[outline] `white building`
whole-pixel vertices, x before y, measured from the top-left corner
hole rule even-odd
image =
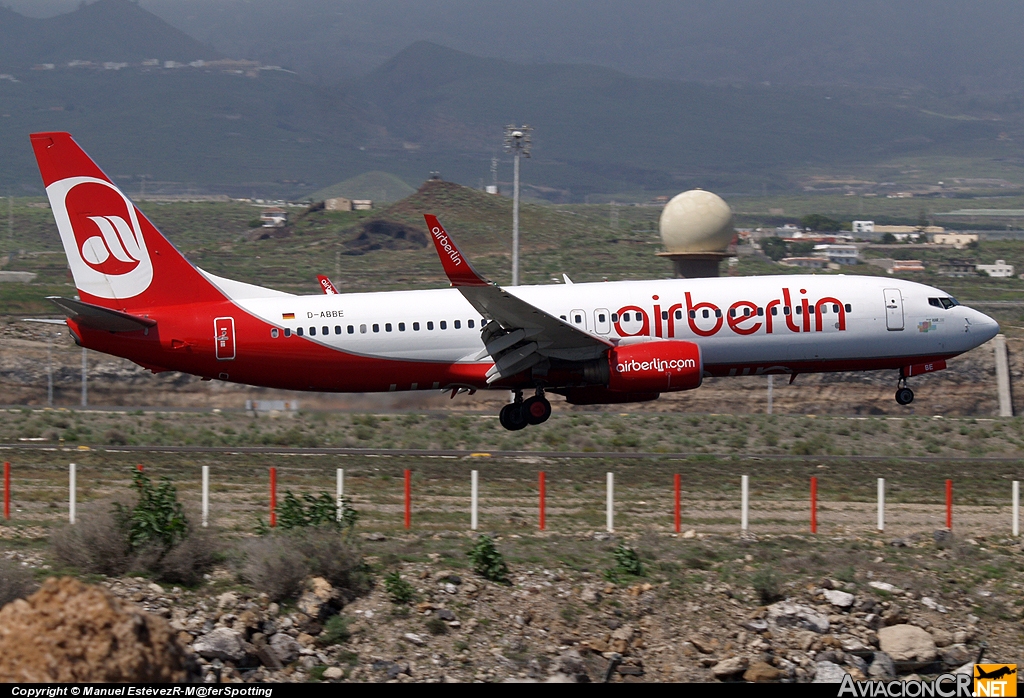
[[[859,251],[856,245],[848,244],[820,244],[814,246],[814,255],[826,259],[830,262],[843,265],[854,265],[858,263],[859,259]]]
[[[964,249],[968,244],[979,241],[979,237],[977,234],[961,233],[939,233],[932,235],[932,242],[936,244],[953,245],[955,249]]]
[[[996,278],[1011,278],[1014,274],[1014,269],[1013,265],[1009,265],[1003,260],[996,260],[996,263],[991,265],[976,264],[976,272],[985,272],[988,276]]]
[[[868,220],[858,221],[852,221],[852,233],[874,233],[875,227],[874,221],[866,221]]]

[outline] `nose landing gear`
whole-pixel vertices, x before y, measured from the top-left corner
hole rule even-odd
[[[908,405],[914,401],[914,393],[907,385],[907,381],[902,369],[901,368],[895,396],[896,402],[901,405]]]
[[[506,429],[512,431],[518,431],[529,425],[537,425],[547,421],[552,411],[551,404],[544,395],[543,390],[538,388],[536,396],[523,400],[521,391],[515,391],[514,401],[504,406],[499,413],[499,422]]]

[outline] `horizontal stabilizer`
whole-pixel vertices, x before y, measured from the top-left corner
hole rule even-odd
[[[115,332],[127,332],[144,330],[157,325],[156,321],[149,318],[136,316],[76,300],[59,297],[46,298],[56,305],[71,319],[81,325],[94,329]]]

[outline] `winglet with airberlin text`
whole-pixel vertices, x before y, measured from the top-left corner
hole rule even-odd
[[[445,271],[453,287],[480,286],[488,286],[492,284],[484,279],[476,272],[434,215],[424,214],[430,235]]]

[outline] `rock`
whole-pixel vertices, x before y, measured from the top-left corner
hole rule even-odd
[[[373,542],[388,540],[385,534],[378,532],[370,532],[362,534],[362,539],[369,541],[375,541]]]
[[[591,587],[584,587],[580,593],[580,600],[589,604],[595,604],[599,602],[601,598],[600,593],[595,589]]]
[[[333,603],[336,599],[336,591],[327,580],[321,577],[315,577],[306,581],[306,589],[299,598],[297,605],[298,610],[313,619],[324,619],[336,610]]]
[[[300,633],[295,639],[301,646],[307,648],[311,648],[315,645],[316,641],[314,637],[307,633]]]
[[[947,609],[942,605],[932,598],[926,596],[921,598],[921,603],[925,606],[940,613],[947,613]]]
[[[896,674],[895,665],[892,658],[886,652],[875,652],[867,673],[870,678],[876,680],[885,680],[895,678]]]
[[[444,584],[443,591],[444,589],[445,593],[455,595],[458,591],[458,587],[454,584],[450,582]]]
[[[959,644],[965,644],[970,641],[971,635],[965,631],[958,631],[953,634],[953,639],[954,643]]]
[[[827,617],[809,607],[787,601],[782,601],[771,605],[767,610],[768,620],[778,626],[783,627],[792,627],[806,629],[823,634],[829,631],[830,625]]]
[[[109,592],[97,586],[90,586],[71,578],[50,578],[33,596],[8,603],[0,612],[0,681],[20,683],[93,682],[170,683],[193,679],[190,662],[167,622],[121,602]]]
[[[731,678],[740,674],[746,670],[748,666],[748,658],[741,656],[723,660],[714,665],[711,669],[714,676],[720,680]]]
[[[953,644],[947,647],[943,647],[939,652],[944,664],[949,667],[958,667],[972,660],[974,656],[964,644]]]
[[[896,662],[914,668],[922,667],[935,660],[937,656],[937,652],[934,640],[928,632],[916,626],[905,624],[900,624],[883,628],[878,631],[881,651],[886,653]]]
[[[235,631],[225,627],[217,627],[210,632],[197,638],[193,645],[193,652],[206,659],[217,659],[235,662],[239,662],[244,658],[245,654],[241,639]]]
[[[689,529],[682,534],[682,538],[687,539],[692,539],[696,537],[696,531],[693,529]]]
[[[872,580],[868,583],[870,587],[893,594],[899,594],[903,593],[903,590],[889,583]]]
[[[217,606],[218,610],[226,608],[234,607],[238,600],[238,596],[233,592],[228,591],[217,597]]]
[[[816,673],[812,683],[841,683],[846,672],[841,666],[829,661],[823,661],[815,664]]]
[[[257,646],[257,657],[260,663],[270,669],[278,670],[283,668],[283,664],[277,654],[271,646],[263,644]]]
[[[979,622],[980,618],[973,614],[968,614],[966,618],[967,622],[971,625],[975,625]]]
[[[338,667],[330,667],[325,669],[322,675],[324,680],[339,680],[344,677],[344,673],[342,669]]]
[[[840,590],[829,589],[824,591],[824,597],[833,606],[843,609],[848,609],[853,606],[855,599],[854,595]]]
[[[762,619],[753,619],[742,622],[742,627],[752,632],[761,633],[765,632],[768,628],[767,622]]]
[[[743,676],[744,681],[755,683],[765,683],[778,681],[784,676],[783,672],[769,664],[762,661],[753,663],[744,673]]]
[[[405,633],[402,637],[406,640],[417,646],[423,646],[427,644],[422,637],[414,633],[408,632],[410,633]]]
[[[150,583],[147,587],[148,590],[153,593],[159,595],[164,595],[164,589],[158,584],[154,583]]]
[[[302,648],[300,644],[291,636],[283,632],[279,632],[270,637],[268,643],[282,664],[286,665],[295,661],[298,657]]]
[[[456,621],[457,619],[456,614],[452,611],[448,609],[438,609],[436,613],[437,617],[441,620],[446,621]]]
[[[931,634],[936,646],[941,648],[953,644],[954,639],[952,633],[942,629],[932,629]]]
[[[945,529],[934,530],[933,537],[937,547],[942,548],[948,547],[953,543],[954,537],[952,531]]]

